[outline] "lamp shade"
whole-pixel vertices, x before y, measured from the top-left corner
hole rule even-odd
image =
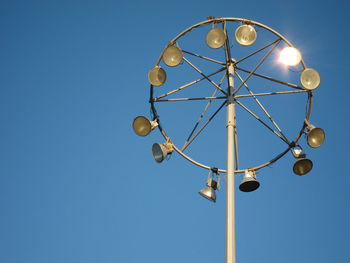
[[[216,201],[216,195],[215,191],[212,187],[208,187],[206,188],[205,188],[200,191],[199,192],[200,195],[209,200],[215,203]]]
[[[245,172],[245,173],[243,176],[242,181],[239,187],[240,190],[244,192],[250,192],[256,190],[260,185],[260,183],[256,180],[256,176],[255,175],[252,171],[247,171],[249,172]]]
[[[141,136],[145,136],[149,134],[152,130],[152,126],[151,122],[145,117],[143,116],[139,116],[135,118],[133,122],[133,129],[137,135]]]
[[[170,46],[166,48],[163,54],[162,58],[165,64],[172,67],[179,65],[181,62],[183,57],[182,50],[178,47],[174,46]]]
[[[235,34],[236,41],[240,44],[244,46],[246,46],[250,45],[254,43],[257,37],[256,31],[255,30],[253,26],[249,25],[242,25],[236,29]]]
[[[320,147],[323,143],[325,139],[325,134],[323,130],[324,129],[313,127],[315,126],[310,125],[311,127],[309,131],[307,133],[307,143],[310,147],[315,148]]]
[[[224,45],[226,38],[225,34],[223,30],[219,28],[213,28],[207,33],[206,38],[206,42],[209,47],[214,49],[218,49],[222,47]]]
[[[149,82],[153,85],[156,86],[160,86],[165,82],[166,78],[166,74],[164,70],[159,66],[155,66],[155,67],[151,69],[148,75]]]
[[[154,143],[152,147],[152,154],[154,159],[157,163],[161,163],[166,157],[167,155],[167,151],[164,145],[158,143]]]
[[[300,81],[303,87],[308,90],[313,90],[317,88],[320,84],[321,79],[319,74],[316,70],[309,68],[307,68],[303,70],[300,77]]]
[[[311,171],[313,164],[311,160],[306,158],[298,158],[294,164],[293,166],[293,170],[295,174],[300,175],[300,176],[305,174]]]
[[[279,61],[285,65],[288,66],[295,66],[300,63],[301,59],[301,55],[299,51],[296,48],[292,47],[285,47],[280,53]]]

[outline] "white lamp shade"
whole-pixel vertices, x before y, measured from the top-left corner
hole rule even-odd
[[[317,88],[320,84],[321,79],[319,73],[315,70],[310,68],[306,68],[301,74],[300,79],[300,81],[303,87],[308,90],[313,90]]]
[[[149,82],[153,85],[156,86],[160,86],[165,82],[166,78],[166,74],[164,70],[159,66],[155,66],[155,67],[151,69],[148,75]]]
[[[178,47],[174,46],[170,46],[166,48],[163,54],[162,58],[165,64],[172,67],[179,65],[181,62],[183,57],[182,50]]]
[[[226,38],[225,34],[223,30],[219,28],[213,28],[207,33],[206,38],[206,42],[208,46],[214,49],[218,49],[222,47],[224,45]]]
[[[244,46],[246,46],[250,45],[254,43],[257,37],[256,31],[255,30],[253,26],[249,25],[242,25],[236,29],[235,34],[236,41],[240,44]]]

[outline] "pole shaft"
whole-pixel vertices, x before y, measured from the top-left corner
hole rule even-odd
[[[226,124],[227,130],[227,178],[226,201],[226,227],[225,250],[225,263],[235,263],[235,214],[234,191],[234,184],[235,186],[234,177],[234,140],[235,118],[235,106],[233,98],[234,80],[234,68],[233,64],[229,61],[228,72],[228,91],[227,114],[227,120]]]

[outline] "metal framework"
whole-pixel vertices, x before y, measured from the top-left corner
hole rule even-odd
[[[225,57],[225,61],[221,61],[188,51],[182,50],[184,56],[181,60],[201,76],[201,77],[186,84],[158,96],[154,96],[154,88],[151,84],[150,91],[150,101],[153,120],[157,120],[159,129],[166,141],[172,145],[173,149],[186,159],[196,165],[210,171],[214,169],[221,173],[226,173],[227,177],[226,204],[226,222],[225,263],[235,263],[235,236],[234,179],[235,175],[242,173],[248,170],[255,171],[274,163],[294,147],[298,145],[298,140],[305,131],[311,112],[313,94],[311,90],[307,90],[295,84],[286,82],[257,72],[260,67],[281,42],[288,46],[293,47],[293,45],[284,37],[276,31],[258,22],[246,19],[238,18],[209,18],[209,19],[194,25],[188,28],[171,40],[165,48],[156,62],[157,67],[160,63],[166,48],[178,44],[179,39],[199,27],[212,24],[217,26],[221,25],[226,37],[224,47]],[[236,126],[235,105],[240,107],[254,118],[281,140],[286,145],[286,149],[279,153],[271,159],[255,167],[247,167],[243,169],[239,169],[239,164]],[[227,134],[227,164],[226,169],[221,168],[217,169],[196,161],[183,152],[185,151],[222,109],[226,104],[227,108],[227,116],[226,120]],[[161,124],[161,121],[156,109],[156,103],[164,102],[193,101],[196,100],[204,100],[208,101],[206,105],[182,147],[177,147],[166,133]],[[301,129],[294,139],[288,139],[288,138],[257,97],[265,96],[307,93],[305,121],[303,120]],[[276,38],[276,39],[246,56],[237,60],[231,57],[231,53],[227,30],[227,24],[232,22],[246,24],[271,32]],[[200,82],[203,81],[209,83],[214,89],[211,96],[203,97],[175,98],[166,98],[169,96]],[[263,79],[280,84],[292,89],[285,91],[254,93],[247,83],[253,77]],[[218,69],[209,74],[205,74],[193,63],[189,59],[190,56],[198,58],[219,65]],[[268,123],[262,119],[241,101],[247,98],[252,98],[268,119]],[[252,70],[244,69],[241,65],[245,60],[262,52],[266,52]],[[214,100],[222,100],[222,103],[203,125],[200,125],[204,115],[207,113],[208,108]],[[212,77],[224,71],[225,72],[219,83],[214,82]],[[248,94],[237,94],[242,88],[247,90]],[[227,78],[227,89],[222,88],[222,83]],[[302,70],[306,69],[305,63],[301,59],[301,63]],[[240,81],[235,86],[234,77]],[[241,74],[249,74],[245,77]],[[219,91],[220,96],[216,95]]]
[[[223,107],[227,102],[229,97],[226,91],[221,87],[224,78],[229,78],[228,73],[228,67],[231,63],[234,70],[234,74],[241,82],[233,93],[235,103],[250,114],[269,130],[287,144],[287,148],[283,151],[264,163],[253,167],[248,167],[244,169],[238,169],[238,151],[237,142],[235,145],[235,152],[236,168],[234,172],[236,175],[242,173],[248,169],[256,171],[270,165],[279,159],[295,146],[305,130],[306,126],[303,121],[301,130],[293,140],[288,139],[264,107],[257,97],[264,96],[288,94],[301,93],[308,93],[307,108],[305,119],[308,121],[311,113],[312,99],[313,91],[307,90],[296,84],[291,83],[255,72],[269,56],[274,49],[282,42],[289,46],[294,47],[288,40],[276,31],[269,27],[258,22],[247,19],[239,18],[212,18],[189,27],[169,42],[157,60],[156,65],[160,64],[164,52],[167,47],[178,43],[179,39],[196,28],[210,24],[222,24],[227,36],[226,27],[226,22],[233,22],[253,25],[269,31],[275,35],[277,39],[260,48],[246,56],[235,61],[232,59],[228,42],[225,46],[226,61],[224,62],[203,56],[190,51],[182,50],[184,54],[202,59],[223,66],[217,70],[209,74],[205,74],[186,57],[183,57],[183,61],[201,75],[201,78],[197,79],[161,95],[154,97],[154,88],[151,84],[150,91],[150,101],[153,120],[157,119],[159,124],[158,128],[166,141],[173,143],[162,126],[156,108],[156,103],[161,102],[196,101],[197,100],[208,100],[208,103],[183,146],[179,147],[173,144],[173,149],[186,159],[196,165],[205,169],[212,170],[210,166],[200,163],[184,153],[186,149],[198,136]],[[165,98],[168,96],[202,81],[205,80],[212,84],[215,89],[212,96],[204,97],[178,98]],[[253,93],[246,83],[252,76],[271,81],[291,88],[294,90],[285,91],[258,93]],[[270,121],[273,127],[266,123],[238,99],[251,97],[254,99]],[[252,70],[248,70],[241,67],[240,63],[253,56],[266,50],[268,51],[256,66]],[[213,100],[224,100],[218,109],[212,114],[204,125],[195,133],[201,121],[209,106]],[[211,80],[211,77],[223,71],[226,71],[224,76],[218,84]],[[249,94],[237,94],[242,87],[245,87]],[[305,61],[301,60],[302,69],[306,69]],[[243,79],[240,72],[248,73],[247,77]],[[219,168],[218,171],[222,173],[226,173],[227,169]],[[223,96],[216,96],[218,89]],[[235,140],[237,140],[236,135],[235,131]]]

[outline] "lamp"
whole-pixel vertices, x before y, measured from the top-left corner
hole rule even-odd
[[[301,55],[299,51],[296,48],[292,47],[285,47],[280,53],[279,61],[285,65],[288,66],[295,66],[300,63],[301,59]]]
[[[236,29],[235,34],[236,41],[240,44],[244,46],[246,46],[250,45],[254,43],[257,37],[257,34],[253,26],[245,24],[246,25],[242,25]]]
[[[217,182],[211,178],[208,178],[206,185],[209,186],[199,191],[199,193],[200,195],[209,200],[215,203],[216,201],[216,195],[215,191],[217,188]]]
[[[226,36],[223,30],[219,28],[213,28],[207,33],[206,38],[206,42],[208,46],[214,49],[218,49],[222,47],[224,45],[226,38]]]
[[[293,169],[294,173],[301,176],[311,171],[313,164],[311,160],[306,158],[306,156],[305,152],[301,149],[293,149],[292,151],[293,155],[296,159],[295,164],[294,162]]]
[[[164,52],[162,58],[165,64],[169,66],[174,67],[180,64],[182,60],[183,56],[182,51],[179,47],[175,46],[172,45],[167,47]]]
[[[307,137],[307,143],[310,147],[315,148],[320,147],[323,143],[325,139],[325,133],[323,129],[316,127],[308,122],[306,119],[305,122],[307,125],[307,129],[306,133]]]
[[[155,67],[151,69],[148,75],[148,79],[151,84],[155,86],[160,86],[165,82],[166,78],[166,74],[164,70],[158,65],[155,66]]]
[[[139,116],[135,118],[133,122],[133,128],[135,133],[140,136],[147,136],[154,128],[158,126],[158,124],[157,120],[151,121],[149,121],[146,117],[142,116]]]
[[[256,180],[256,176],[254,171],[246,170],[244,175],[243,176],[242,181],[239,187],[240,190],[244,192],[250,192],[256,190],[260,185],[260,183]]]
[[[163,143],[165,144],[154,143],[152,147],[152,153],[154,160],[158,163],[160,163],[165,159],[167,155],[172,153],[173,152],[173,148],[171,143],[169,142]]]
[[[300,76],[300,81],[303,87],[308,90],[312,90],[317,89],[320,84],[321,79],[319,73],[315,70],[311,68],[307,68],[303,70]]]

